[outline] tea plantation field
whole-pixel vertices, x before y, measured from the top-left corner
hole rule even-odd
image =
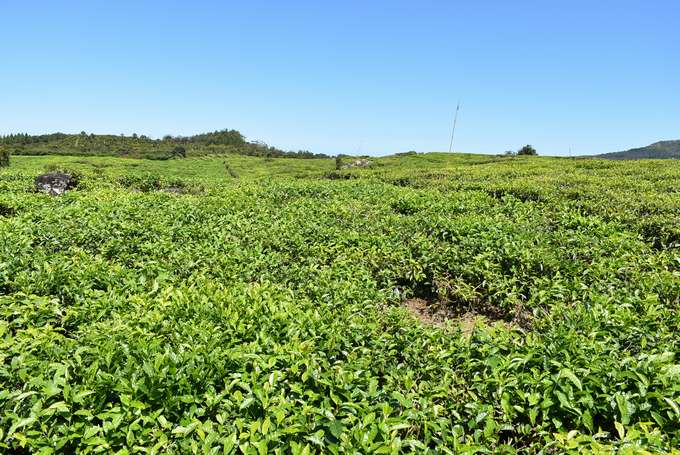
[[[335,171],[334,161],[231,156],[159,161],[98,157],[12,157],[11,167],[0,169],[0,453],[296,453],[669,453],[680,448],[680,165],[675,161],[631,162],[429,154],[375,159],[372,168]],[[79,187],[58,197],[32,192],[33,177],[56,168],[76,173]],[[424,313],[410,312],[415,301]]]

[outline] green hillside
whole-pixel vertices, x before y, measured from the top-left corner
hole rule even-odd
[[[307,151],[289,152],[258,142],[249,142],[238,130],[222,130],[185,137],[166,136],[161,139],[153,139],[143,135],[124,136],[88,134],[84,132],[77,134],[58,133],[41,135],[16,134],[0,137],[0,148],[7,150],[13,155],[62,155],[85,156],[112,156],[154,159],[167,159],[173,156],[177,151],[182,150],[186,156],[194,156],[236,154],[251,156],[313,158],[325,157],[325,155],[313,154]]]
[[[608,159],[630,159],[634,160],[641,159],[680,159],[680,140],[669,140],[667,141],[660,141],[645,147],[635,148],[624,151],[597,155],[597,158]]]
[[[0,168],[0,453],[298,454],[331,453],[678,453],[680,431],[680,162],[648,160],[641,162],[447,154],[412,154],[372,159],[368,166],[337,170],[334,159],[311,160],[224,155],[162,161],[81,156],[13,156],[9,168]],[[60,197],[34,192],[32,180],[43,172],[63,170],[77,177],[77,187]]]

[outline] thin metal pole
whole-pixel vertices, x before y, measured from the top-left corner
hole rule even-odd
[[[450,152],[451,154],[453,145],[455,129],[456,127],[458,114],[460,106],[460,102],[459,104],[458,102],[454,117],[453,125],[451,135],[449,149],[449,154]]]

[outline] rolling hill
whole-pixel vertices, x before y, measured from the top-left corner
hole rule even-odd
[[[680,159],[680,140],[669,140],[665,141],[660,141],[647,146],[646,147],[634,148],[624,151],[596,155],[597,158],[610,159],[616,159],[620,160],[627,159]]]

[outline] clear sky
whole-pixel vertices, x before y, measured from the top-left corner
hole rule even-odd
[[[233,127],[253,140],[261,140],[281,148],[327,153],[387,154],[403,151],[446,151],[457,100],[462,104],[456,134],[455,151],[495,154],[530,143],[542,154],[565,155],[612,152],[665,139],[680,139],[680,1],[340,1],[278,2],[176,1],[0,1],[0,134],[53,132],[136,133],[159,137],[165,134],[182,135]]]

